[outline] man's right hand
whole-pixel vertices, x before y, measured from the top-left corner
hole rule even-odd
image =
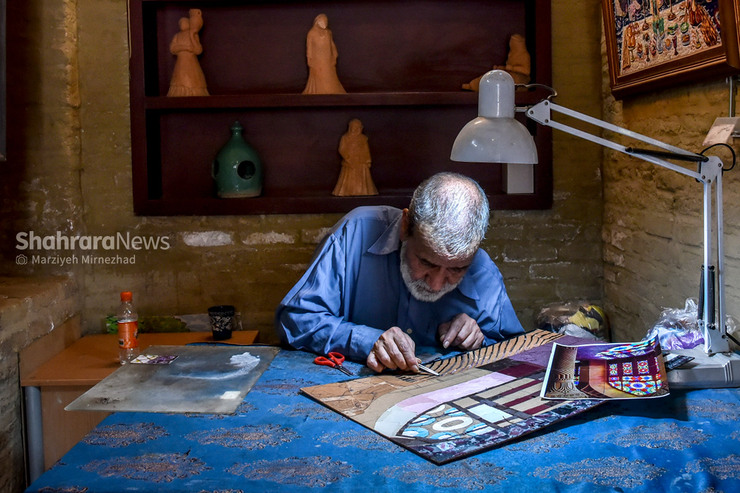
[[[367,366],[376,372],[381,373],[385,368],[393,370],[398,369],[418,372],[418,361],[415,355],[415,345],[412,339],[398,327],[392,327],[384,332],[375,343],[367,358],[366,362]]]

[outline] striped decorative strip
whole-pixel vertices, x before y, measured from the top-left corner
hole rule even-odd
[[[563,335],[538,329],[519,336],[471,351],[449,358],[432,362],[426,366],[441,374],[452,374],[466,369],[485,365],[551,342],[562,337]]]

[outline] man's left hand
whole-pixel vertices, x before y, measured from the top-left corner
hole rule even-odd
[[[462,313],[454,317],[451,321],[440,324],[438,328],[438,335],[443,347],[447,348],[451,346],[464,350],[470,350],[479,348],[485,339],[483,333],[475,320],[466,314]]]

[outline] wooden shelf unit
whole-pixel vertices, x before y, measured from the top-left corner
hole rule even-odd
[[[345,212],[357,206],[379,204],[406,206],[416,185],[431,174],[445,169],[472,175],[486,189],[493,209],[545,209],[552,204],[551,130],[525,122],[536,139],[540,162],[535,168],[534,194],[505,194],[505,166],[450,162],[448,157],[457,132],[477,114],[477,93],[462,90],[460,86],[506,60],[509,36],[524,33],[532,59],[533,83],[551,84],[550,0],[352,0],[338,1],[254,0],[130,0],[129,11],[131,39],[131,115],[134,209],[140,215],[202,215]],[[211,175],[211,161],[230,136],[229,126],[237,119],[244,127],[244,138],[258,151],[264,166],[263,195],[255,198],[218,199]],[[175,59],[168,46],[178,29],[178,21],[191,7],[203,10],[204,26],[200,34],[204,50],[199,59],[206,77],[210,97],[166,97]],[[372,197],[334,197],[330,195],[339,173],[338,141],[353,117],[362,121],[369,139],[373,163],[372,174],[380,194]],[[339,55],[337,70],[347,95],[301,95],[307,76],[304,39],[318,13],[327,14]],[[537,103],[541,93],[517,91],[517,104]]]

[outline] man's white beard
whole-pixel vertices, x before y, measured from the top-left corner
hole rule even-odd
[[[406,242],[402,242],[400,254],[400,267],[402,278],[407,288],[413,297],[418,300],[424,302],[435,302],[454,289],[458,286],[459,282],[454,284],[445,284],[440,291],[431,291],[423,278],[417,280],[413,280],[410,268],[406,260]]]

